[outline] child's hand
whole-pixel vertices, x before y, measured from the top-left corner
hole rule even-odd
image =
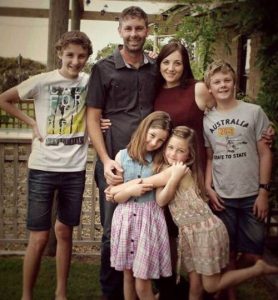
[[[127,188],[130,195],[134,197],[138,197],[141,196],[147,192],[153,190],[153,184],[140,183],[136,183]]]
[[[267,216],[269,207],[268,202],[268,192],[264,191],[260,192],[254,204],[253,209],[253,214],[261,221],[263,221]]]
[[[35,138],[39,138],[38,139],[41,143],[43,140],[43,138],[40,133],[38,127],[37,123],[36,122],[32,125],[33,135],[33,139]]]
[[[114,202],[114,194],[111,193],[111,186],[108,186],[104,191],[106,199],[106,201],[110,202]]]
[[[180,180],[189,170],[189,169],[186,164],[185,164],[181,162],[177,162],[172,165],[172,169],[171,178],[176,180]]]

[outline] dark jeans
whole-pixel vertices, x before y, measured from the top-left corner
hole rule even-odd
[[[28,176],[28,204],[27,227],[29,230],[38,231],[49,230],[51,227],[51,216],[53,201],[53,196],[56,189],[58,192],[57,219],[68,226],[77,226],[80,221],[80,215],[85,184],[85,171],[69,172],[53,172],[30,169]]]
[[[104,177],[104,171],[102,162],[99,160],[97,160],[95,170],[95,179],[99,190],[99,194],[100,214],[101,224],[103,228],[103,232],[101,250],[101,260],[100,277],[100,281],[102,292],[109,300],[123,300],[123,273],[116,270],[110,266],[110,247],[111,225],[112,221],[113,213],[116,207],[116,205],[110,202],[106,201],[104,191],[107,186],[106,181]]]

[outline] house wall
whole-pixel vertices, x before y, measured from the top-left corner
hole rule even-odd
[[[215,43],[215,54],[214,59],[223,59],[227,61],[231,64],[235,71],[238,77],[239,75],[240,57],[241,53],[240,46],[240,40],[236,33],[229,28],[228,36],[229,50],[224,41],[224,36],[220,36],[217,43]],[[260,44],[260,36],[257,34],[251,36],[251,40],[250,47],[251,45],[251,50],[249,54],[249,65],[250,65],[246,87],[246,92],[249,97],[250,98],[255,100],[258,94],[260,87],[260,83],[261,73],[256,64],[256,57]]]

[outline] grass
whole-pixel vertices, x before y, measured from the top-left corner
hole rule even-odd
[[[72,263],[68,285],[68,300],[93,300],[98,299],[100,295],[99,276],[99,265],[91,263],[93,260],[86,259],[88,262],[74,258]],[[19,300],[21,296],[22,276],[22,267],[23,259],[20,257],[0,257],[0,300]],[[54,299],[55,281],[55,259],[51,258],[45,257],[42,262],[40,273],[34,292],[34,300],[50,300]],[[257,279],[255,280],[251,280],[241,285],[237,288],[238,294],[238,300],[252,299],[261,300],[272,300],[273,298],[269,289],[262,280]]]
[[[72,263],[68,284],[68,300],[91,300],[98,299],[100,295],[99,276],[99,266],[92,263],[78,262],[75,258]],[[0,257],[0,300],[19,300],[21,296],[22,278],[22,267],[23,259],[18,257]],[[46,257],[43,259],[38,279],[34,292],[34,300],[50,300],[54,299],[55,283],[56,279],[55,270],[55,259]]]

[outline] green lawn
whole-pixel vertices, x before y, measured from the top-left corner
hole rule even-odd
[[[69,280],[68,289],[68,300],[97,300],[100,295],[100,290],[98,277],[99,271],[99,267],[98,265],[74,258],[72,264]],[[21,257],[0,257],[0,300],[19,300],[21,295],[22,273],[22,263],[23,261]],[[34,300],[50,300],[54,299],[55,281],[55,259],[44,257],[39,276],[35,289]],[[238,286],[238,300],[252,299],[253,300],[272,300],[273,298],[270,291],[261,280],[253,280]],[[91,261],[88,258],[87,261]]]
[[[68,285],[68,300],[91,300],[96,299],[100,296],[99,277],[99,266],[90,263],[80,262],[79,263],[75,258],[72,263]],[[0,300],[19,300],[21,296],[22,276],[22,267],[23,259],[18,257],[0,257]],[[41,268],[34,293],[34,300],[50,300],[54,299],[55,283],[55,259],[51,258],[45,257],[42,262]]]

